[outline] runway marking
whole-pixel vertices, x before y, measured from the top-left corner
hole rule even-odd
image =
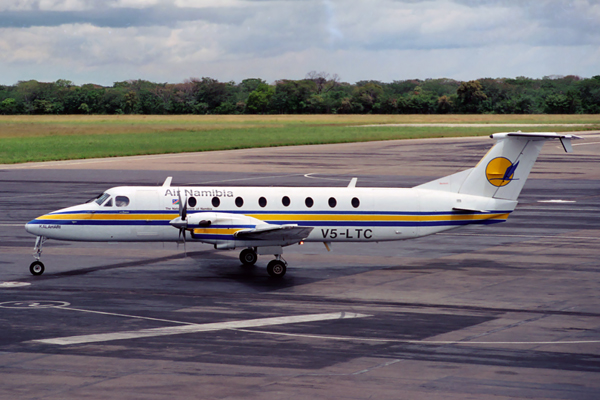
[[[304,174],[304,177],[306,178],[322,180],[341,181],[348,182],[350,181],[346,178],[342,179],[338,178],[328,178],[312,176],[313,175],[318,174],[316,173],[307,173],[309,174]]]
[[[237,329],[288,324],[293,323],[312,322],[319,321],[370,317],[370,315],[344,312],[335,312],[337,313],[314,314],[283,317],[278,317],[215,323],[199,324],[191,324],[182,326],[155,328],[111,333],[84,335],[36,340],[30,341],[39,343],[59,345],[67,345],[102,342],[117,340],[164,336],[182,334],[204,332],[231,329]]]
[[[12,282],[8,281],[9,282],[0,282],[0,288],[10,288],[27,286],[31,285],[31,284],[27,282],[23,282],[13,281]],[[0,306],[1,308],[3,303],[1,303]]]
[[[30,300],[28,301],[9,301],[0,303],[0,308],[16,308],[20,309],[43,308],[62,308],[71,304],[63,301],[39,300]]]
[[[157,318],[140,316],[124,314],[108,312],[80,309],[68,307],[61,307],[61,309],[90,313],[105,315],[124,317],[129,318],[149,320],[156,321],[173,323],[187,325],[194,325],[193,323],[180,321],[170,320]]]
[[[295,173],[293,174],[278,175],[259,177],[238,178],[232,179],[228,179],[208,181],[203,182],[199,183],[186,183],[179,186],[191,186],[195,185],[199,186],[203,185],[219,183],[226,182],[241,181],[254,180],[258,180],[276,178],[284,178],[296,176],[301,176],[302,174]]]
[[[546,207],[535,207],[525,206],[517,211],[521,213],[528,211],[563,211],[567,210],[570,212],[597,212],[599,208],[584,208],[577,206],[574,207],[568,205],[558,208],[554,208],[550,206]]]
[[[600,237],[580,237],[572,236],[564,237],[560,235],[528,235],[506,234],[495,234],[487,234],[484,236],[505,237],[520,237],[536,239],[541,238],[552,238],[556,239],[560,238],[569,239],[596,240],[600,240]],[[477,233],[472,234],[464,233],[438,233],[435,235],[454,236],[483,236]]]
[[[600,142],[588,142],[584,143],[572,144],[572,146],[590,145],[595,144],[600,144]]]
[[[289,333],[281,332],[263,331],[248,329],[236,329],[236,330],[249,333],[254,333],[272,335],[278,335],[292,337],[297,337],[344,341],[358,341],[377,342],[381,343],[388,342],[414,344],[433,344],[437,345],[460,344],[499,345],[537,345],[554,344],[595,344],[600,343],[600,340],[555,341],[473,341],[439,341],[417,340],[398,339],[388,338],[372,338],[356,337],[334,336],[306,334]]]

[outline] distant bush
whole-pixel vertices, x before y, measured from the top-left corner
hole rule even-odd
[[[33,80],[20,82],[11,86],[0,86],[0,114],[226,114],[363,114],[438,114],[459,113],[536,114],[544,113],[555,114],[600,113],[600,75],[585,79],[575,76],[552,76],[536,79],[523,77],[498,79],[488,78],[464,82],[448,79],[406,80],[387,83],[376,81],[361,81],[354,84],[340,82],[339,76],[312,72],[303,80],[280,80],[270,84],[257,78],[245,79],[240,83],[219,81],[208,77],[190,79],[178,84],[157,83],[141,80],[115,82],[111,88],[88,84],[77,86],[67,80],[46,83]]]

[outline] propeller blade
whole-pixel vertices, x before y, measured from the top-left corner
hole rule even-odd
[[[179,214],[181,217],[182,213],[183,207],[181,196],[180,189],[178,189],[178,195],[179,203],[178,201],[179,209]]]
[[[186,222],[187,214],[187,198],[184,198],[182,202],[181,191],[181,189],[178,190],[179,206],[179,214],[182,220]]]
[[[179,228],[179,235],[178,246],[181,239],[183,239],[184,249],[184,256],[187,257],[186,240],[187,216],[187,197],[183,202],[181,195],[181,189],[178,189],[179,209],[179,219],[170,222],[170,224],[174,226]]]

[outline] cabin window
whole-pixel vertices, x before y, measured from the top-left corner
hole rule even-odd
[[[329,197],[328,203],[331,208],[332,208],[336,207],[337,203],[336,199],[332,197],[330,199]]]
[[[311,208],[314,204],[314,202],[312,198],[311,197],[308,197],[305,199],[305,203],[306,207]]]
[[[358,208],[360,205],[360,200],[358,198],[354,197],[351,201],[351,203],[354,208]]]
[[[197,199],[194,197],[190,197],[188,200],[188,206],[192,207],[196,207],[197,203]]]
[[[263,208],[267,205],[267,201],[265,197],[260,197],[258,202],[260,207],[264,207]]]
[[[116,206],[119,207],[125,207],[129,205],[130,201],[128,197],[124,196],[116,196],[115,203]]]
[[[220,203],[220,199],[217,197],[213,197],[211,202],[214,208],[215,207],[219,207]]]
[[[288,207],[291,203],[290,198],[288,196],[284,196],[282,199],[282,204],[286,207]]]
[[[108,193],[104,193],[100,195],[95,199],[95,202],[99,205],[101,205],[110,195]]]
[[[238,207],[242,207],[244,203],[244,202],[243,198],[239,197],[238,196],[235,200],[235,205]]]
[[[104,207],[112,207],[113,203],[112,198],[108,200],[104,205]]]

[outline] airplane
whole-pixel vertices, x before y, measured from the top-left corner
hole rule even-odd
[[[545,141],[558,139],[567,153],[572,152],[571,139],[581,139],[576,135],[547,132],[523,133],[519,131],[489,135],[497,141],[475,167],[411,188],[380,188],[356,187],[357,178],[352,178],[347,187],[171,187],[172,177],[168,177],[162,186],[148,187],[126,186],[112,188],[86,203],[54,211],[36,218],[25,225],[26,232],[37,236],[34,248],[34,261],[30,266],[30,273],[37,276],[44,273],[45,267],[41,260],[42,246],[47,239],[104,242],[184,242],[189,240],[213,245],[215,249],[242,249],[238,256],[243,266],[253,266],[260,255],[271,254],[275,257],[266,267],[270,277],[281,278],[286,274],[287,263],[282,257],[284,247],[305,242],[322,242],[329,251],[332,242],[359,242],[366,243],[413,239],[474,224],[485,225],[504,222],[517,205],[517,199]]]

